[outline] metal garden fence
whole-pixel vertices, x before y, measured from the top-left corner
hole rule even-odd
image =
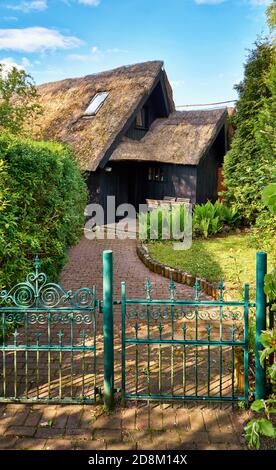
[[[113,256],[111,251],[104,251],[103,256],[103,300],[97,299],[95,287],[68,291],[58,284],[48,282],[46,275],[40,271],[40,261],[36,259],[34,272],[28,275],[26,281],[0,293],[0,402],[85,403],[94,403],[103,396],[107,407],[112,407],[114,398],[114,306],[121,308],[121,400],[191,400],[248,401],[249,392],[248,367],[249,344],[248,339],[249,308],[256,309],[256,366],[255,373],[256,387],[255,398],[264,398],[266,385],[265,372],[259,361],[261,331],[265,329],[267,304],[264,291],[267,257],[266,253],[257,253],[256,303],[249,301],[249,286],[245,283],[243,301],[225,300],[223,284],[219,285],[219,300],[208,300],[201,294],[198,281],[194,287],[194,297],[189,299],[178,299],[175,284],[170,281],[167,299],[154,299],[151,283],[146,281],[144,298],[128,299],[126,282],[122,282],[121,299],[113,300]],[[238,383],[236,372],[236,361],[242,357],[243,383]],[[103,348],[98,348],[99,342],[103,342]]]

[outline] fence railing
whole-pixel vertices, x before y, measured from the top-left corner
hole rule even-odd
[[[123,399],[165,399],[248,400],[248,317],[250,308],[256,308],[255,381],[255,395],[258,400],[264,398],[266,391],[266,371],[260,364],[259,355],[263,348],[260,342],[260,334],[266,327],[266,313],[268,305],[264,290],[264,280],[267,268],[267,254],[262,252],[256,254],[256,303],[249,303],[249,285],[244,285],[244,297],[242,301],[224,301],[222,282],[220,286],[220,298],[216,300],[201,299],[198,282],[194,288],[194,299],[177,299],[175,286],[171,281],[167,299],[153,298],[150,282],[146,283],[145,298],[132,299],[127,297],[127,286],[123,281],[121,299],[113,299],[113,251],[103,251],[103,300],[96,299],[95,289],[83,288],[74,292],[65,290],[59,285],[47,282],[45,274],[39,272],[39,261],[36,259],[35,272],[30,274],[25,282],[0,293],[0,401],[18,401],[43,399],[47,402],[95,402],[97,394],[103,394],[96,381],[98,362],[97,344],[98,340],[96,327],[102,322],[104,348],[102,369],[104,400],[107,407],[112,408],[114,401],[114,304],[121,307],[121,390]],[[237,351],[242,351],[244,376],[242,393],[235,389],[235,355]],[[73,385],[77,366],[79,371],[78,385]],[[103,312],[103,322],[96,320]],[[217,377],[213,382],[212,374]]]

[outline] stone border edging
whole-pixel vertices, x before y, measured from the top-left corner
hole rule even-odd
[[[136,247],[136,251],[139,258],[143,263],[149,269],[153,272],[179,283],[187,285],[193,287],[197,278],[200,286],[200,290],[204,292],[208,295],[213,297],[215,300],[219,300],[219,291],[216,284],[211,283],[204,279],[194,276],[179,269],[173,268],[158,262],[151,257],[146,246],[140,242],[137,242]]]

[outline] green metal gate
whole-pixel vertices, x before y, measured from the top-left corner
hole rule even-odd
[[[249,288],[247,283],[244,287],[244,298],[242,302],[223,301],[223,286],[221,282],[219,288],[220,295],[217,301],[202,300],[198,281],[194,288],[194,298],[190,300],[177,299],[175,283],[170,282],[168,300],[153,300],[151,284],[147,280],[145,300],[126,298],[125,283],[122,284],[122,387],[125,399],[141,399],[230,400],[248,400],[248,334]],[[236,387],[235,372],[235,362],[239,357],[243,357],[244,381],[241,391]]]
[[[96,299],[96,289],[82,288],[75,291],[65,291],[60,285],[48,282],[45,274],[39,271],[40,265],[39,259],[36,258],[34,272],[28,275],[26,281],[15,286],[11,290],[0,292],[0,372],[0,402],[31,402],[95,403],[97,392],[96,362],[97,358],[96,345],[97,320],[99,303]]]

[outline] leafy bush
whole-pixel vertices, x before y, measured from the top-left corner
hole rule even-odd
[[[214,235],[223,231],[226,226],[231,229],[237,226],[239,219],[236,208],[229,207],[217,201],[213,205],[209,200],[207,203],[201,205],[197,204],[194,209],[193,218],[193,225],[194,231],[205,238],[207,238],[211,235]]]
[[[185,208],[183,204],[176,206],[174,206],[172,210],[163,207],[154,209],[150,212],[144,213],[139,213],[139,223],[140,239],[151,239],[155,240],[170,239],[179,239],[176,234],[183,232],[184,228]]]
[[[4,135],[0,135],[0,142],[0,288],[8,287],[21,280],[32,267],[33,259],[37,253],[43,260],[43,267],[52,279],[57,278],[58,273],[66,261],[66,251],[69,246],[74,244],[79,240],[84,219],[84,209],[87,197],[85,182],[69,148],[53,142],[34,142]]]

